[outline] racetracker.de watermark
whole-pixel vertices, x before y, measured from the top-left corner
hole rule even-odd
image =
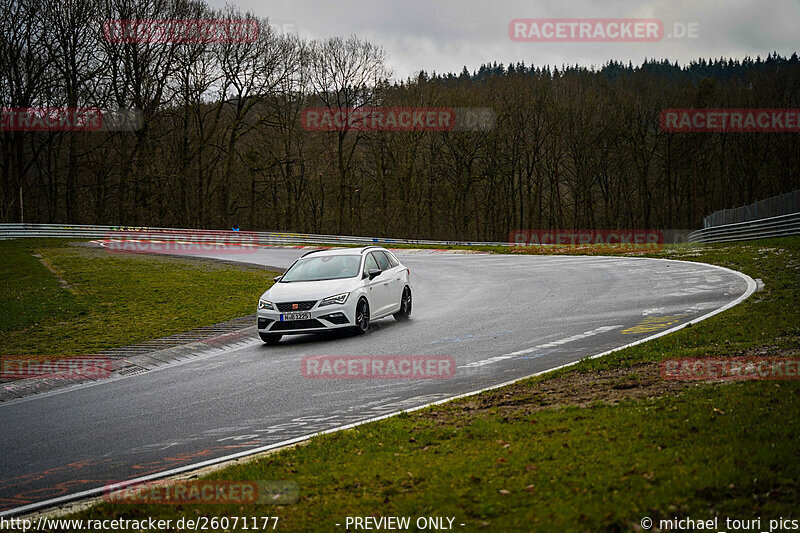
[[[215,19],[118,19],[106,21],[103,25],[103,36],[110,43],[150,43],[173,44],[227,43],[247,43],[256,41],[259,34],[259,28],[258,21],[253,19],[239,20]]]
[[[110,358],[102,356],[50,357],[46,356],[1,356],[0,361],[0,379],[9,380],[32,379],[84,380],[89,379],[101,379],[109,377],[113,369],[113,364]]]
[[[233,504],[237,505],[250,504],[289,504],[298,501],[299,489],[296,482],[279,480],[269,481],[191,480],[162,480],[149,482],[122,482],[106,485],[103,491],[104,501],[117,504],[161,504],[174,505],[197,504]]]
[[[533,229],[525,230],[520,229],[509,232],[509,244],[522,246],[529,245],[548,245],[571,246],[602,245],[611,245],[650,250],[657,250],[662,248],[665,240],[663,232],[651,229],[625,229],[603,230],[586,229],[568,230]]]
[[[124,109],[112,110],[93,107],[38,107],[16,108],[7,107],[0,109],[0,131],[56,132],[132,131],[141,129],[143,122],[143,115],[140,109]]]
[[[663,131],[676,133],[695,132],[764,132],[770,133],[781,132],[800,132],[800,108],[750,108],[706,109],[675,108],[662,110],[659,119],[660,126]]]
[[[414,107],[372,107],[350,108],[322,108],[305,108],[300,115],[301,126],[304,130],[324,132],[345,131],[366,131],[373,132],[382,131],[397,132],[420,131],[438,132],[457,131],[490,131],[495,127],[496,116],[492,108],[463,108],[441,107],[420,108]]]
[[[617,18],[526,18],[510,20],[508,27],[508,33],[511,40],[518,42],[653,42],[660,41],[664,36],[664,23],[659,19]]]
[[[722,380],[726,381],[747,380],[800,380],[800,359],[785,357],[766,357],[750,356],[752,357],[692,358],[683,358],[666,360],[660,363],[660,374],[663,379],[684,381],[707,380]]]
[[[450,356],[437,356],[433,355],[417,356],[400,355],[392,356],[364,355],[334,355],[332,356],[306,356],[301,359],[301,373],[305,378],[316,379],[445,379],[454,377],[456,366],[454,359]]]
[[[258,249],[258,240],[256,234],[250,232],[234,231],[168,231],[148,230],[146,231],[120,232],[108,232],[100,242],[104,249],[110,253],[150,253],[198,255],[219,253],[246,254],[255,253]]]

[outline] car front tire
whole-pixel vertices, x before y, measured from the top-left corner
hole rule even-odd
[[[356,307],[355,322],[356,325],[354,329],[357,334],[364,334],[368,331],[370,318],[369,305],[366,299],[362,298],[358,303]]]
[[[273,345],[278,344],[283,335],[278,334],[271,334],[259,332],[260,337],[263,342],[269,345]]]
[[[409,319],[411,315],[412,305],[412,300],[411,291],[409,287],[405,287],[403,293],[401,300],[401,307],[399,311],[392,316],[398,321],[404,321]]]

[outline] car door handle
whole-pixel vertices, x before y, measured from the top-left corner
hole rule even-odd
[[[402,279],[400,278],[402,277],[398,276],[394,279],[398,281]]]
[[[388,285],[389,284],[388,280],[387,282],[384,282],[383,285]]]

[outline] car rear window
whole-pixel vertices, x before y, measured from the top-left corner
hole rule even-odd
[[[392,267],[395,267],[399,265],[399,261],[394,257],[392,253],[384,251],[383,254],[386,256]]]

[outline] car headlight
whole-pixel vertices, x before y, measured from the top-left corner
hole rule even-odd
[[[323,306],[337,304],[341,304],[345,303],[350,293],[343,293],[325,298],[320,302],[319,307]]]
[[[274,310],[274,307],[272,302],[266,300],[260,299],[258,305],[258,309],[260,310],[265,309],[270,310]]]

